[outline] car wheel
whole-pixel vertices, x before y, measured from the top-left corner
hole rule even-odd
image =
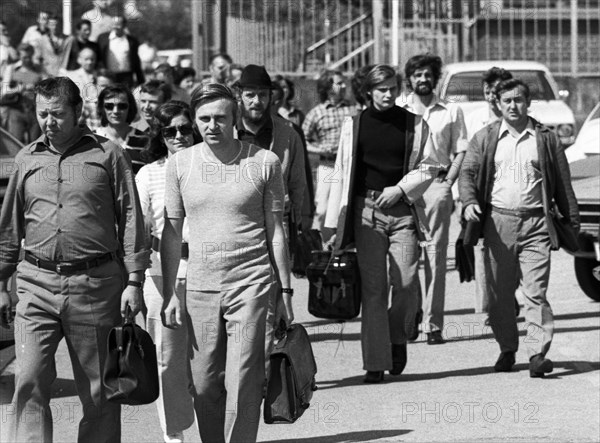
[[[600,281],[594,276],[593,271],[596,267],[600,266],[600,262],[589,258],[575,257],[575,272],[577,280],[584,293],[593,300],[600,301]]]

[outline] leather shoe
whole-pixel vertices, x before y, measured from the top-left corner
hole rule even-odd
[[[543,378],[545,375],[545,373],[551,373],[553,370],[553,362],[545,357],[541,354],[536,354],[530,358],[529,371],[530,369],[530,378]]]
[[[364,379],[364,383],[379,383],[384,380],[384,371],[367,371]]]
[[[506,352],[502,352],[499,357],[493,369],[497,372],[511,372],[512,368],[515,363],[515,353],[510,351]]]
[[[392,356],[393,368],[389,371],[390,375],[400,375],[405,368],[407,361],[407,344],[392,344]]]
[[[415,318],[415,322],[408,338],[409,341],[416,341],[419,335],[419,327],[423,319],[423,309],[419,308],[416,314]]]
[[[435,345],[442,344],[446,343],[442,336],[441,331],[437,330],[439,331],[434,331],[430,333],[427,333],[427,344],[430,345]]]

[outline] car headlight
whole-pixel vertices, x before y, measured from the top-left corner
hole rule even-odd
[[[568,137],[572,136],[574,132],[574,128],[572,124],[559,124],[557,127],[557,134],[561,137]]]

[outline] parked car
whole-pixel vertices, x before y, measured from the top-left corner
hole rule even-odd
[[[575,142],[566,152],[570,167],[573,185],[578,202],[581,219],[581,228],[579,238],[580,250],[574,254],[574,262],[577,281],[584,292],[592,299],[600,302],[600,161],[600,102],[595,107],[584,122]]]
[[[0,128],[0,207],[1,207],[8,183],[9,178],[14,162],[15,155],[22,149],[23,145],[20,141],[2,128]],[[11,329],[0,328],[0,342],[14,341],[14,330],[11,324]],[[13,310],[16,305],[17,299],[14,282],[14,276],[9,282],[9,289],[13,303]]]
[[[575,140],[575,118],[573,112],[563,100],[568,96],[568,91],[559,91],[558,86],[548,68],[541,63],[526,61],[494,60],[490,61],[480,61],[449,64],[445,66],[443,75],[439,85],[439,95],[441,99],[457,103],[462,109],[468,122],[470,114],[487,112],[487,103],[484,97],[482,87],[482,76],[484,72],[495,66],[503,68],[510,71],[514,77],[523,80],[530,88],[532,102],[528,113],[542,123],[556,131],[565,147],[571,145]]]

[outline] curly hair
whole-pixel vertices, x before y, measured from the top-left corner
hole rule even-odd
[[[416,70],[427,68],[425,67],[430,67],[432,72],[434,82],[433,87],[435,88],[442,74],[442,59],[438,56],[427,54],[421,54],[410,58],[405,65],[405,76],[408,88],[412,90],[412,87],[410,83],[410,78]]]

